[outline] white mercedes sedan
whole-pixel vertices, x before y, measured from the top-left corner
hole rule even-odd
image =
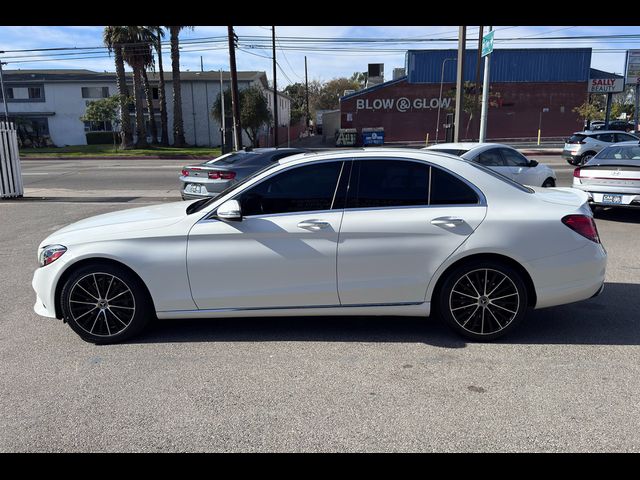
[[[74,223],[48,236],[38,248],[39,265],[33,279],[37,314],[64,320],[85,341],[102,344],[120,342],[139,334],[150,319],[279,316],[379,315],[428,316],[435,313],[465,338],[481,341],[495,339],[514,329],[530,308],[543,308],[591,298],[602,290],[607,258],[587,202],[587,193],[572,189],[525,187],[479,164],[446,154],[406,149],[365,149],[301,154],[281,159],[211,199],[171,203],[104,214]]]
[[[458,143],[448,143],[436,144],[423,148],[425,150],[434,151],[456,155],[468,160],[481,164],[519,183],[526,185],[546,187],[556,187],[556,174],[551,168],[534,160],[530,160],[513,147],[504,144],[492,143],[460,142]]]

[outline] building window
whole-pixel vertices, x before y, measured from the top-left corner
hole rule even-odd
[[[28,90],[28,98],[31,99],[39,99],[43,98],[42,94],[42,90],[41,87],[29,87]]]
[[[152,99],[157,100],[159,97],[159,89],[157,87],[153,87],[152,90]]]
[[[105,132],[109,132],[113,131],[112,125],[110,121],[102,121],[104,122],[96,121],[84,121],[84,128],[85,132],[94,132],[98,131]]]
[[[14,98],[13,89],[14,88],[5,88],[6,94],[8,99],[12,99]],[[2,101],[4,100],[2,92],[0,88],[0,101]]]
[[[109,87],[82,87],[82,98],[109,98]]]
[[[16,126],[23,134],[35,136],[42,136],[49,135],[48,118],[46,117],[17,117],[15,118],[9,117],[10,121],[15,123]]]

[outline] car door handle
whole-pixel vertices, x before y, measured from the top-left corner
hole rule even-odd
[[[463,224],[464,220],[460,218],[454,217],[438,217],[430,221],[432,225],[452,227]]]
[[[298,228],[305,229],[311,231],[316,231],[327,228],[331,225],[327,222],[323,222],[325,221],[310,219],[312,220],[306,220],[297,224]]]

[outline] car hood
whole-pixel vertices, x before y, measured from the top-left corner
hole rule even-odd
[[[41,246],[49,244],[59,243],[64,245],[96,240],[100,238],[121,238],[125,236],[133,237],[138,232],[169,226],[185,218],[188,205],[196,201],[182,201],[142,207],[107,213],[87,218],[71,224],[53,233],[42,242]]]
[[[531,187],[535,192],[536,197],[543,201],[550,203],[579,207],[585,204],[588,200],[588,195],[584,192],[580,190],[572,188],[558,187],[547,188],[537,187]]]

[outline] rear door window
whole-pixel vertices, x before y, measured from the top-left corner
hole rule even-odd
[[[365,208],[403,206],[419,206],[428,204],[429,166],[423,163],[400,160],[355,160],[351,178],[346,208]]]
[[[489,167],[500,167],[505,166],[505,162],[498,148],[493,148],[480,153],[474,160],[475,161],[480,164]]]
[[[477,204],[480,202],[477,193],[467,184],[460,179],[449,173],[437,167],[431,167],[431,184],[430,205],[447,205],[470,204]]]
[[[599,134],[595,136],[596,139],[603,142],[613,143],[614,141],[614,134],[612,133],[605,133],[603,134]]]
[[[587,136],[582,134],[573,134],[567,141],[567,143],[571,144],[575,144],[579,143],[586,138],[587,138]]]
[[[529,162],[523,155],[516,151],[511,149],[505,148],[501,148],[500,150],[505,161],[506,166],[523,167],[528,166]]]

